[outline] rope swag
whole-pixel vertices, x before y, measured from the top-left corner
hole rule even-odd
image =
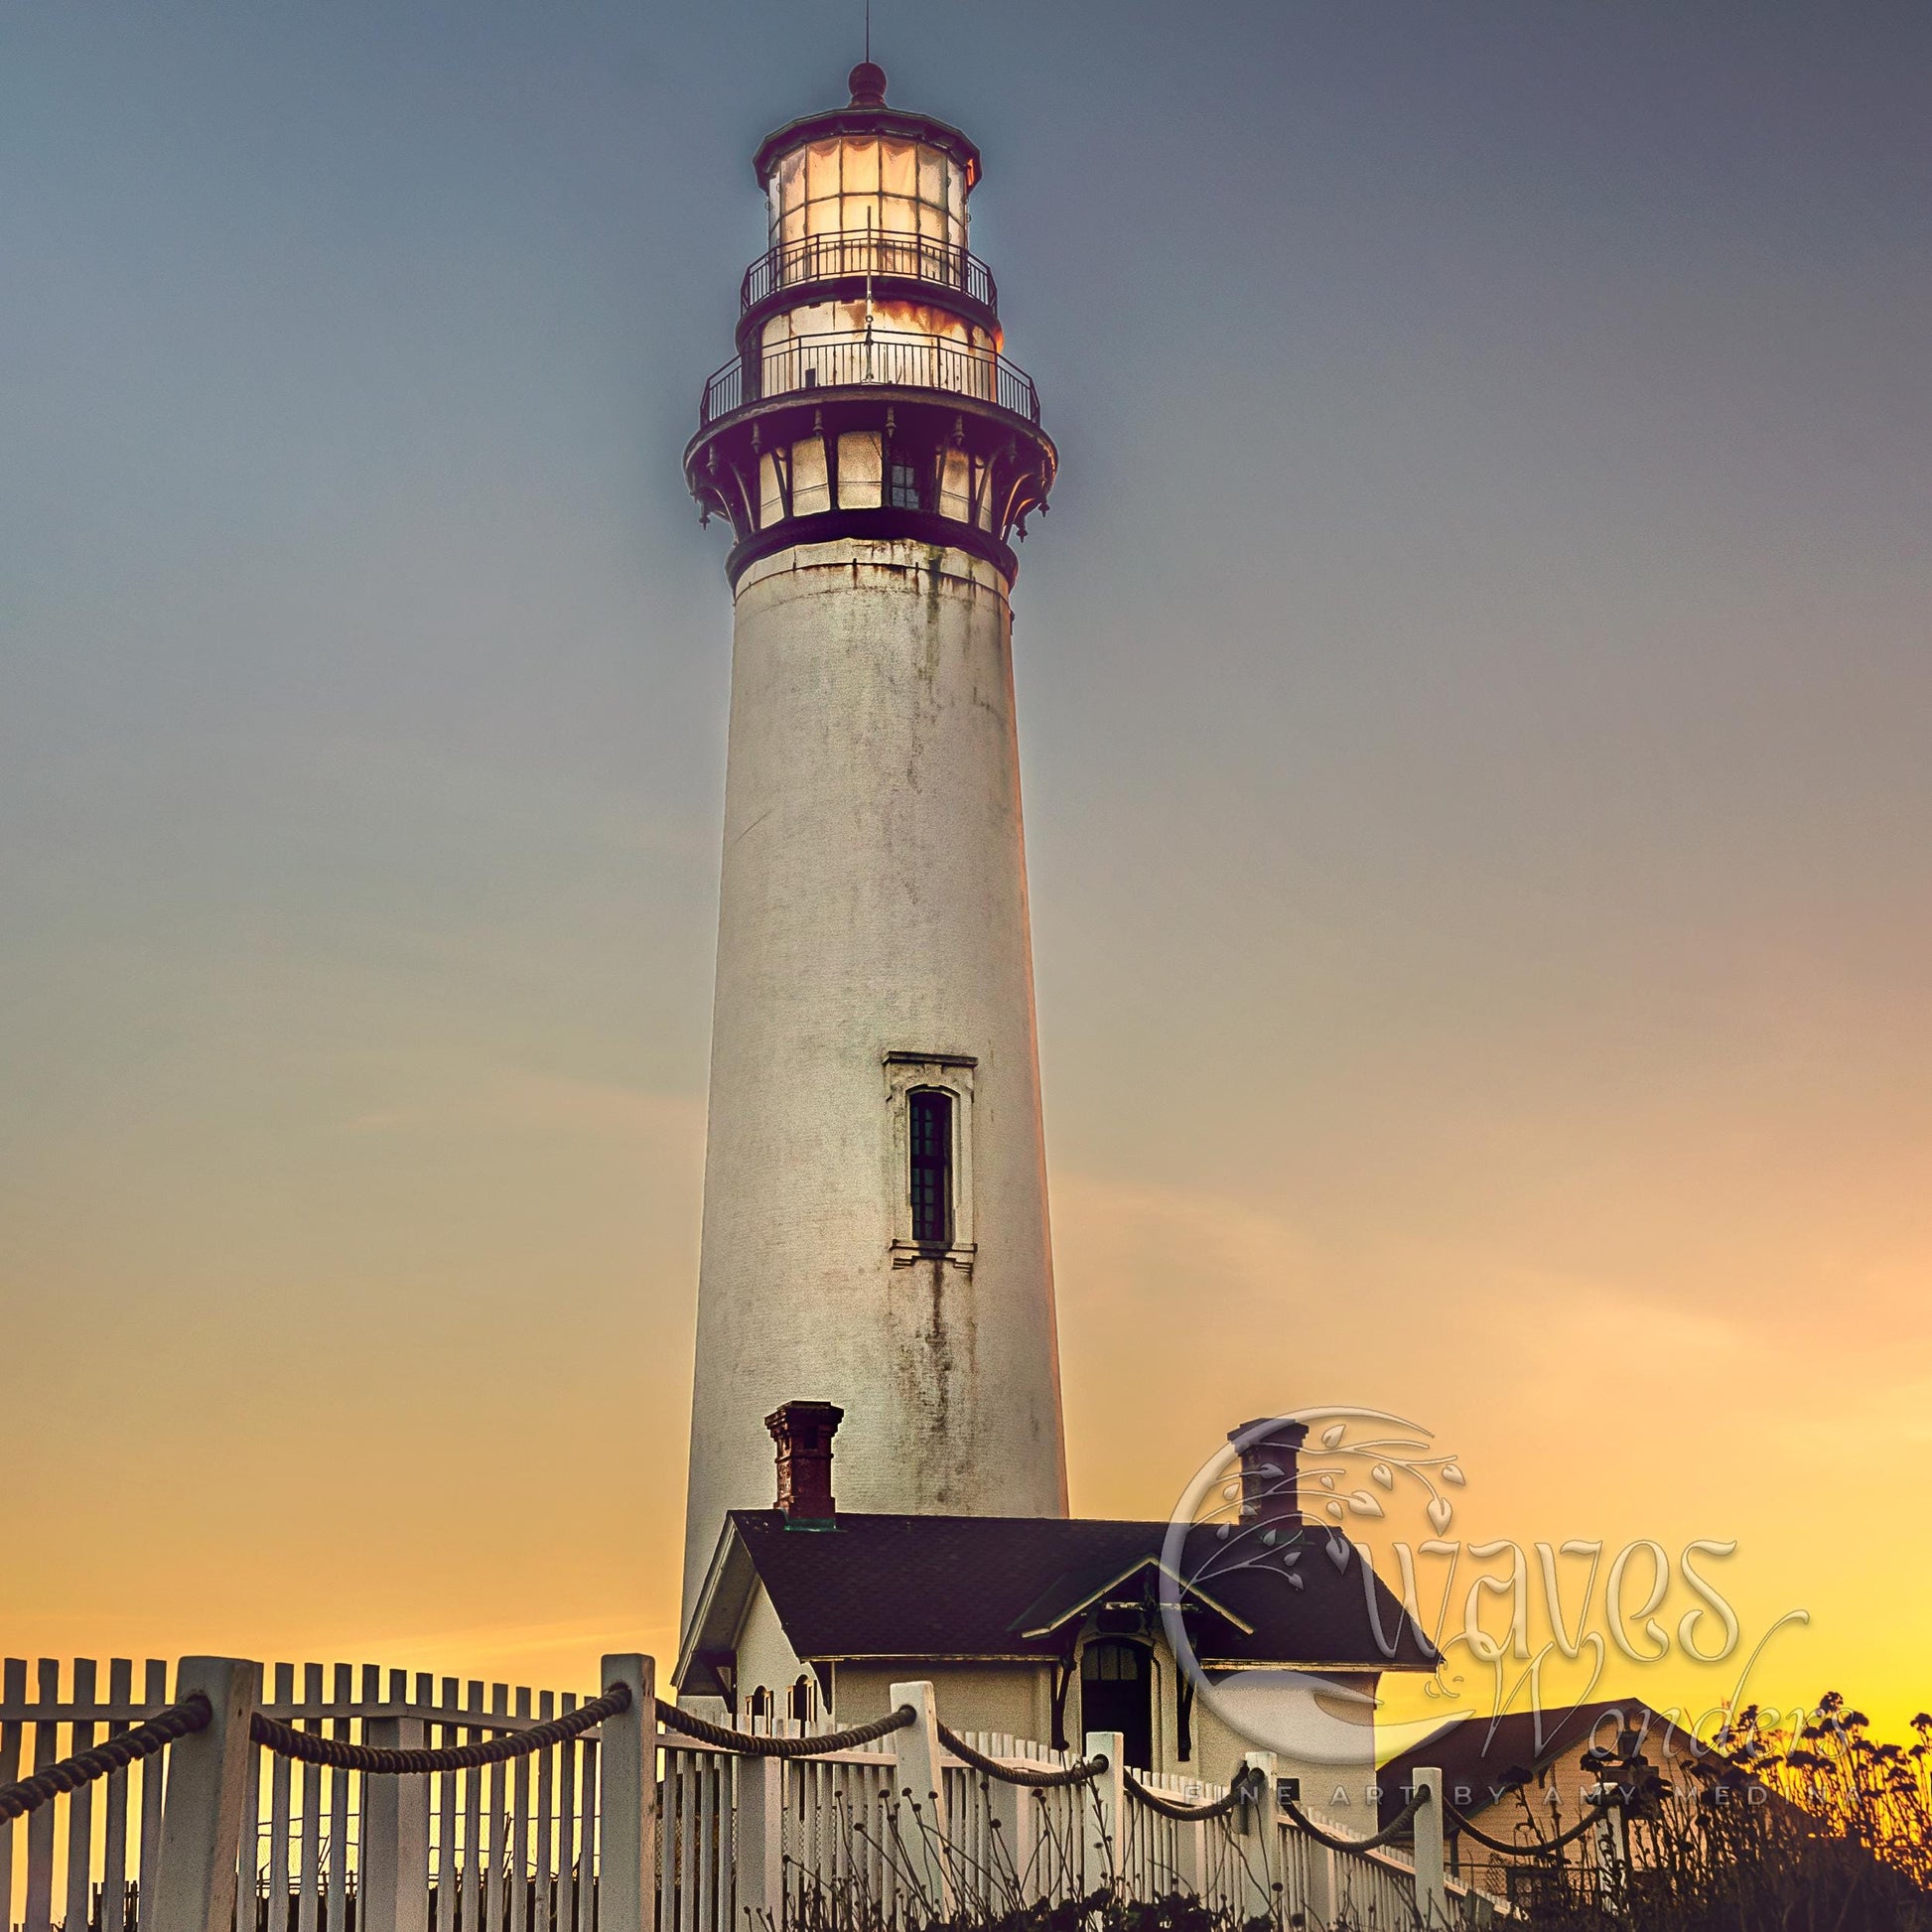
[[[252,1740],[281,1756],[342,1769],[379,1775],[425,1774],[477,1768],[519,1758],[573,1737],[631,1706],[631,1694],[627,1685],[618,1684],[601,1696],[562,1718],[492,1739],[437,1749],[376,1747],[302,1731],[256,1713],[250,1726]]]
[[[1392,1821],[1374,1836],[1363,1840],[1353,1840],[1332,1835],[1313,1824],[1295,1802],[1284,1800],[1283,1808],[1300,1828],[1324,1847],[1341,1852],[1362,1852],[1380,1847],[1400,1835],[1427,1799],[1427,1790],[1416,1789]]]
[[[1197,1805],[1171,1798],[1139,1782],[1131,1771],[1123,1770],[1127,1790],[1136,1800],[1160,1816],[1186,1822],[1198,1822],[1226,1816],[1246,1803],[1259,1802],[1266,1796],[1266,1775],[1257,1767],[1250,1767],[1237,1773],[1227,1793],[1219,1800]]]
[[[808,1758],[869,1743],[914,1723],[917,1714],[911,1705],[902,1705],[884,1718],[840,1731],[807,1737],[761,1736],[709,1723],[660,1700],[655,1711],[660,1722],[668,1728],[723,1749],[750,1756],[783,1758]]]
[[[1104,1754],[1066,1766],[1053,1768],[1034,1768],[1007,1764],[982,1754],[942,1724],[937,1726],[940,1743],[954,1756],[970,1768],[998,1781],[1031,1788],[1055,1788],[1090,1781],[1109,1767]]]
[[[1502,1842],[1477,1829],[1458,1809],[1445,1801],[1445,1811],[1455,1830],[1495,1853],[1516,1858],[1553,1858],[1560,1848],[1580,1837],[1598,1821],[1587,1817],[1551,1840],[1540,1840],[1530,1845]]]
[[[213,1716],[208,1700],[199,1693],[167,1709],[134,1729],[54,1764],[28,1778],[0,1785],[0,1823],[10,1823],[64,1793],[71,1792],[161,1751],[169,1742],[207,1727]]]

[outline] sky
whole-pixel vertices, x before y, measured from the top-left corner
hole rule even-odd
[[[1231,1424],[1280,1410],[1358,1404],[1422,1424],[1469,1475],[1456,1526],[1474,1539],[1735,1542],[1711,1563],[1742,1635],[1721,1665],[1609,1655],[1605,1688],[1704,1707],[1736,1689],[1792,1702],[1834,1687],[1893,1727],[1924,1705],[1932,1431],[1932,562],[1926,11],[1914,6],[876,2],[873,45],[895,99],[963,125],[986,156],[972,233],[1063,459],[1051,516],[1024,548],[1015,636],[1072,1497],[1081,1514],[1165,1516]],[[729,667],[724,542],[684,495],[678,458],[764,229],[749,156],[764,130],[844,97],[858,1],[15,5],[0,11],[0,1647],[13,1654],[340,1658],[585,1688],[604,1649],[673,1651]]]

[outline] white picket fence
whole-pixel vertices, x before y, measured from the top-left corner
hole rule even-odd
[[[439,1748],[521,1731],[577,1710],[588,1697],[362,1666],[239,1666],[236,1721],[192,1737],[0,1827],[0,1926],[24,1932],[906,1932],[940,1915],[992,1920],[1023,1904],[1086,1899],[1103,1890],[1132,1901],[1187,1893],[1233,1920],[1377,1929],[1485,1922],[1506,1910],[1446,1876],[1437,1833],[1417,1835],[1435,1854],[1426,1873],[1392,1850],[1338,1851],[1317,1843],[1268,1801],[1210,1820],[1167,1818],[1132,1794],[1111,1732],[1088,1737],[1084,1755],[1110,1760],[1097,1778],[1040,1789],[993,1778],[940,1747],[929,1686],[900,1686],[921,1720],[867,1746],[798,1759],[743,1755],[659,1725],[648,1659],[608,1658],[606,1683],[636,1676],[633,1708],[562,1742],[483,1768],[385,1776],[298,1761],[247,1741],[247,1707],[311,1734],[389,1748]],[[160,1662],[111,1664],[38,1662],[30,1695],[26,1662],[9,1659],[0,1678],[0,1786],[128,1729],[167,1706],[168,1672]],[[969,1732],[962,1741],[1005,1766],[1050,1770],[1070,1760],[1023,1737]],[[1141,1772],[1141,1785],[1188,1806],[1224,1799],[1227,1786]],[[764,1734],[802,1734],[798,1725],[773,1724]]]
[[[0,1824],[0,1904],[9,1926],[24,1924],[29,1932],[49,1932],[56,1923],[77,1928],[99,1923],[116,1932],[121,1922],[102,1912],[102,1901],[152,1895],[159,1859],[162,1827],[161,1759],[155,1757],[12,1823]],[[112,1735],[121,1735],[167,1704],[168,1666],[148,1659],[137,1682],[131,1660],[113,1660],[103,1681],[95,1660],[76,1660],[69,1669],[67,1704],[63,1704],[60,1662],[38,1659],[30,1698],[28,1661],[8,1658],[0,1668],[0,1784],[5,1784]]]

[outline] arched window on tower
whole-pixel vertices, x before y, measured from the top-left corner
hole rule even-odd
[[[951,1095],[939,1089],[915,1089],[908,1097],[908,1178],[912,1239],[918,1246],[943,1250],[951,1244],[953,1192],[953,1103]]]
[[[892,1266],[904,1267],[939,1262],[970,1276],[976,1252],[974,1106],[975,1057],[927,1049],[893,1049],[885,1055],[889,1103],[882,1123],[890,1142],[889,1164],[880,1170],[880,1178],[893,1194]]]

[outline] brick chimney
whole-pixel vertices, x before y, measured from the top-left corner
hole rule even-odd
[[[785,1516],[788,1528],[832,1528],[836,1522],[832,1482],[832,1441],[845,1412],[831,1403],[792,1400],[765,1418],[765,1426],[776,1443],[776,1508]]]
[[[1299,1529],[1304,1523],[1299,1498],[1299,1454],[1309,1432],[1307,1423],[1263,1418],[1237,1427],[1227,1438],[1240,1451],[1242,1496],[1241,1515],[1243,1524],[1280,1529]]]

